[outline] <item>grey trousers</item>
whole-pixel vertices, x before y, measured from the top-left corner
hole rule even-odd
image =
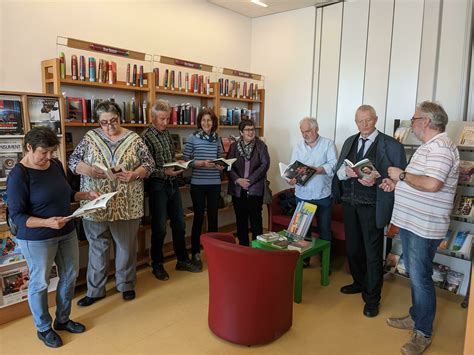
[[[100,297],[105,296],[110,253],[111,239],[115,242],[116,247],[115,252],[115,267],[116,287],[119,292],[123,292],[133,290],[136,284],[137,242],[136,238],[140,220],[139,219],[129,220],[121,220],[110,222],[100,222],[88,221],[84,219],[83,222],[85,233],[89,243],[89,255],[87,275],[87,296],[92,297]]]

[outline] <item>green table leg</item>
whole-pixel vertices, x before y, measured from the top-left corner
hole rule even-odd
[[[297,303],[301,303],[302,297],[302,284],[303,264],[303,258],[300,257],[296,265],[295,274],[294,296],[294,302]]]
[[[326,286],[330,285],[329,284],[329,277],[330,257],[330,246],[328,245],[327,247],[323,249],[322,254],[322,270],[321,285]]]

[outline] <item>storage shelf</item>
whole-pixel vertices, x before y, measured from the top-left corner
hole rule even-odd
[[[174,90],[169,89],[165,89],[162,87],[156,87],[155,89],[157,94],[173,95],[190,97],[194,97],[210,99],[214,99],[215,96],[213,94],[209,95],[200,93],[188,92],[181,90],[181,91],[176,89]]]
[[[219,99],[223,101],[236,101],[240,102],[257,103],[262,103],[262,100],[255,100],[247,98],[234,97],[226,96],[219,96]]]
[[[74,122],[65,122],[65,126],[68,127],[94,127],[96,128],[100,126],[98,123],[92,123]],[[123,123],[122,122],[121,127],[146,127],[149,125],[147,124],[139,124],[127,123]]]
[[[144,92],[149,92],[148,87],[139,87],[130,85],[126,85],[126,83],[122,81],[118,81],[114,84],[103,83],[86,81],[87,80],[73,80],[69,75],[64,79],[60,80],[61,84],[68,85],[73,85],[100,88],[109,89],[114,89],[128,91],[137,92],[135,91]]]
[[[239,127],[239,125],[219,125],[219,129],[238,129]],[[262,126],[255,126],[256,129],[262,129]]]

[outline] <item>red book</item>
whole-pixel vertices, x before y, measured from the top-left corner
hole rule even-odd
[[[192,74],[191,77],[191,82],[190,86],[192,91],[194,92],[198,92],[196,91],[195,90],[195,74]]]
[[[171,120],[171,124],[176,125],[177,125],[178,121],[177,123],[177,110],[175,106],[174,105],[171,109],[171,114],[170,116]]]
[[[73,80],[77,80],[78,78],[78,68],[77,57],[76,55],[72,55],[71,60],[71,75]]]
[[[199,75],[199,86],[198,84],[199,88],[199,92],[200,94],[204,93],[204,79],[203,75]]]
[[[83,123],[87,123],[88,122],[87,111],[87,107],[85,98],[81,98],[82,114],[82,121]]]

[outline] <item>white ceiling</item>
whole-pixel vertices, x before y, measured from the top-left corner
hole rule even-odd
[[[340,2],[343,0],[260,0],[269,6],[267,7],[263,7],[255,4],[248,0],[206,0],[210,3],[230,10],[251,18],[254,18],[293,10],[311,6],[322,6]]]

